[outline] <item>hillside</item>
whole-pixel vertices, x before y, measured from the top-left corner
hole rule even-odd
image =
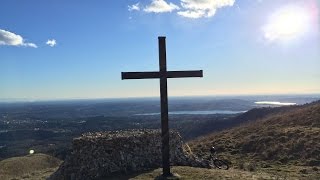
[[[276,106],[271,107],[266,107],[254,108],[244,113],[237,115],[238,114],[228,115],[224,115],[219,118],[211,117],[207,117],[211,120],[201,117],[190,117],[191,121],[189,122],[189,126],[180,126],[180,128],[176,128],[174,124],[170,127],[177,129],[183,136],[185,140],[191,140],[196,138],[200,136],[204,136],[227,129],[240,126],[245,123],[257,121],[258,120],[272,115],[285,113],[289,111],[293,111],[300,108],[302,106],[284,106],[275,108]]]
[[[0,178],[1,180],[12,179],[33,179],[31,180],[40,179],[44,179],[54,172],[61,163],[62,162],[58,159],[48,155],[42,154],[33,154],[35,155],[31,155],[20,157],[16,157],[10,158],[0,161]]]
[[[228,171],[216,169],[197,168],[185,166],[176,166],[172,167],[172,173],[177,173],[180,177],[181,180],[255,180],[259,179],[260,180],[264,180],[277,179],[277,176],[272,175],[268,173],[252,172],[245,171],[234,169],[229,169]],[[109,178],[107,179],[114,180],[152,180],[157,179],[157,177],[161,174],[162,170],[163,169],[159,168],[157,169],[148,171],[129,175],[125,176],[118,176]]]
[[[247,122],[237,127],[208,135],[199,138],[190,142],[189,144],[194,153],[204,158],[208,157],[209,150],[211,146],[215,146],[218,152],[236,168],[245,168],[249,169],[262,168],[268,168],[280,165],[301,166],[320,166],[320,101],[300,106],[271,108],[265,113],[266,109],[261,109],[266,115],[257,118],[251,115],[252,111],[241,115],[242,119]],[[260,114],[259,109],[255,109],[255,114]],[[319,173],[316,167],[314,167],[314,173]],[[250,167],[243,167],[246,165]],[[247,119],[242,117],[248,117]]]

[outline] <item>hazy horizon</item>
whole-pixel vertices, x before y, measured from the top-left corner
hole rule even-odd
[[[139,96],[135,97],[112,97],[90,98],[58,98],[50,99],[42,98],[44,99],[23,98],[0,98],[0,103],[3,102],[36,102],[55,101],[87,101],[85,100],[91,101],[98,100],[96,101],[121,100],[141,100],[145,99],[150,100],[159,100],[160,96]],[[273,97],[271,98],[280,97],[280,98],[287,97],[305,97],[316,98],[320,98],[320,93],[311,93],[309,94],[237,94],[215,95],[205,95],[183,96],[169,96],[169,99],[184,99],[201,98],[205,98],[207,97],[212,98],[225,99],[234,98],[259,97],[268,98]]]

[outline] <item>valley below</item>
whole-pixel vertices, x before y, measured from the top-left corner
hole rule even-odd
[[[292,106],[267,105],[255,104],[263,97],[200,98],[173,99],[169,105],[170,110],[169,117],[170,128],[179,131],[184,141],[188,143],[193,153],[202,159],[208,159],[210,146],[215,146],[221,158],[226,160],[231,165],[231,170],[226,171],[215,169],[209,169],[185,167],[174,167],[174,169],[186,179],[282,179],[316,179],[320,177],[319,159],[320,129],[320,115],[319,102],[311,103],[319,98],[315,97],[285,97],[264,97],[267,101],[277,100],[299,104]],[[160,129],[159,103],[157,99],[134,99],[132,100],[116,100],[110,101],[94,100],[51,102],[0,103],[0,161],[3,162],[10,158],[29,156],[29,151],[34,150],[36,154],[44,154],[63,161],[71,152],[72,139],[88,132],[109,131],[132,129]],[[160,170],[149,171],[151,172],[142,172],[129,177],[133,179],[152,179]],[[51,175],[48,170],[46,174],[33,172],[25,179],[36,179],[38,175],[42,177]]]

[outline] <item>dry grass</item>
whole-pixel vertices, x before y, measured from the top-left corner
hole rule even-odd
[[[20,157],[15,157],[0,161],[0,178],[1,180],[12,179],[44,179],[54,172],[61,163],[61,161],[60,160],[48,155],[42,154],[33,154],[35,155],[31,155]]]
[[[270,172],[278,174],[285,174],[289,176],[294,175],[294,177],[303,178],[307,177],[320,179],[320,172],[312,169],[317,169],[320,165],[320,102],[309,105],[307,105],[270,115],[256,121],[248,121],[248,123],[235,128],[199,138],[189,143],[192,150],[195,154],[204,158],[208,157],[210,147],[215,146],[222,157],[231,162],[234,168],[250,171],[260,171]]]
[[[198,168],[182,166],[175,166],[172,168],[172,172],[176,173],[181,176],[180,180],[252,180],[277,179],[281,179],[281,177],[276,175],[271,175],[267,173],[259,172],[253,172],[243,171],[235,169],[224,170],[212,169]],[[120,180],[122,179],[139,180],[151,180],[157,178],[160,174],[161,176],[162,169],[159,168],[151,171],[128,176],[119,176],[108,179]]]

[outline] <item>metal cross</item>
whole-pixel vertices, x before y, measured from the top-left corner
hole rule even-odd
[[[159,49],[159,59],[160,71],[156,72],[155,71],[149,72],[122,72],[122,80],[127,79],[149,79],[160,78],[160,85],[161,107],[161,124],[162,146],[162,160],[163,176],[168,177],[166,176],[171,176],[170,167],[169,136],[168,113],[168,105],[167,82],[167,78],[172,78],[195,77],[203,77],[203,70],[191,71],[167,71],[166,60],[166,46],[165,37],[158,37]]]

